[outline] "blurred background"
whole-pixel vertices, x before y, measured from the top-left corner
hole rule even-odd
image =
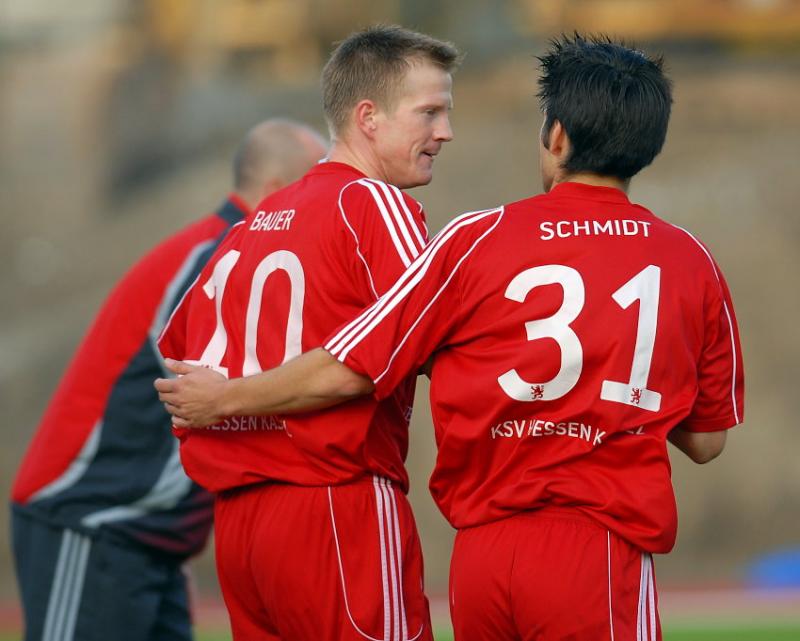
[[[126,269],[155,242],[216,207],[229,190],[232,151],[245,130],[265,117],[286,115],[305,120],[324,132],[318,77],[333,42],[372,22],[396,22],[454,42],[468,55],[454,82],[454,139],[438,158],[434,183],[412,193],[425,203],[431,231],[436,232],[455,214],[518,199],[540,191],[536,145],[541,120],[536,99],[537,60],[550,36],[573,30],[621,36],[649,52],[663,52],[676,87],[674,112],[664,153],[632,183],[631,199],[700,236],[710,247],[729,280],[740,324],[747,378],[746,423],[732,432],[724,456],[707,466],[696,466],[672,449],[680,518],[676,551],[657,560],[663,612],[702,616],[710,598],[734,617],[742,607],[727,589],[800,582],[796,550],[800,547],[800,393],[796,391],[799,356],[797,279],[800,274],[800,1],[794,0],[346,0],[6,0],[0,4],[0,245],[0,402],[3,409],[0,486],[5,497],[20,459],[64,367],[106,294]],[[445,595],[452,532],[429,498],[426,486],[435,455],[425,383],[421,383],[412,428],[412,494],[426,555],[427,582],[432,595]],[[0,511],[0,604],[8,625],[13,625],[16,594],[9,548],[7,511]],[[212,609],[218,595],[210,551],[193,564],[199,597]],[[752,591],[741,601],[764,609],[800,621],[800,599],[795,596],[758,600]]]

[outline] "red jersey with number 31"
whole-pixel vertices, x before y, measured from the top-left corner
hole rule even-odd
[[[430,486],[439,507],[455,528],[470,527],[547,505],[575,507],[646,551],[667,552],[674,544],[677,518],[666,443],[667,433],[676,426],[697,432],[724,430],[741,422],[743,414],[743,377],[737,327],[727,285],[707,249],[689,233],[658,218],[615,189],[564,182],[546,194],[491,210],[466,214],[448,225],[381,300],[327,339],[324,347],[344,363],[374,380],[379,399],[434,354],[431,399],[439,455]]]
[[[423,250],[427,237],[421,205],[395,187],[369,178],[350,166],[327,161],[316,166],[299,181],[263,200],[253,215],[230,232],[173,315],[158,344],[164,356],[201,363],[233,377],[253,374],[276,366],[321,344],[327,334],[383,294]],[[175,430],[181,441],[181,457],[188,476],[214,492],[266,481],[311,485],[339,484],[373,473],[391,479],[407,489],[408,481],[404,465],[415,375],[398,379],[392,389],[380,402],[368,397],[323,411],[288,417],[230,417],[207,429]]]

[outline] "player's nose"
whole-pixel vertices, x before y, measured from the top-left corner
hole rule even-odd
[[[437,124],[437,126],[434,131],[434,139],[440,142],[448,142],[452,140],[454,136],[451,124],[450,125],[449,117],[445,114]]]

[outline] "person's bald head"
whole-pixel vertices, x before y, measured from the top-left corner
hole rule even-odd
[[[269,119],[255,126],[247,133],[235,152],[233,164],[234,186],[237,193],[253,208],[266,196],[297,180],[327,154],[327,144],[320,134],[308,126],[288,119]]]

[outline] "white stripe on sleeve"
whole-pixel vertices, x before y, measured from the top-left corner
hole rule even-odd
[[[461,265],[481,242],[486,237],[493,232],[502,218],[502,213],[495,223],[473,242],[469,249],[465,252],[451,271],[444,282],[431,299],[416,320],[407,331],[391,355],[384,369],[376,378],[374,382],[377,383],[384,377],[389,370],[396,357],[414,331],[439,297],[454,277]]]
[[[357,184],[357,180],[345,186],[340,192],[338,202],[338,209],[346,226],[355,240],[356,254],[364,265],[368,278],[371,290],[376,300],[379,298],[372,274],[368,264],[361,251],[359,238],[348,219],[342,203],[342,197],[347,188],[354,184]]]
[[[502,217],[503,207],[495,209],[469,213],[456,218],[437,235],[405,273],[400,277],[393,287],[370,308],[343,329],[325,345],[325,349],[342,361],[346,358],[347,354],[368,333],[402,301],[421,279],[438,253],[447,242],[460,228],[479,221],[489,216],[499,214],[498,221]]]

